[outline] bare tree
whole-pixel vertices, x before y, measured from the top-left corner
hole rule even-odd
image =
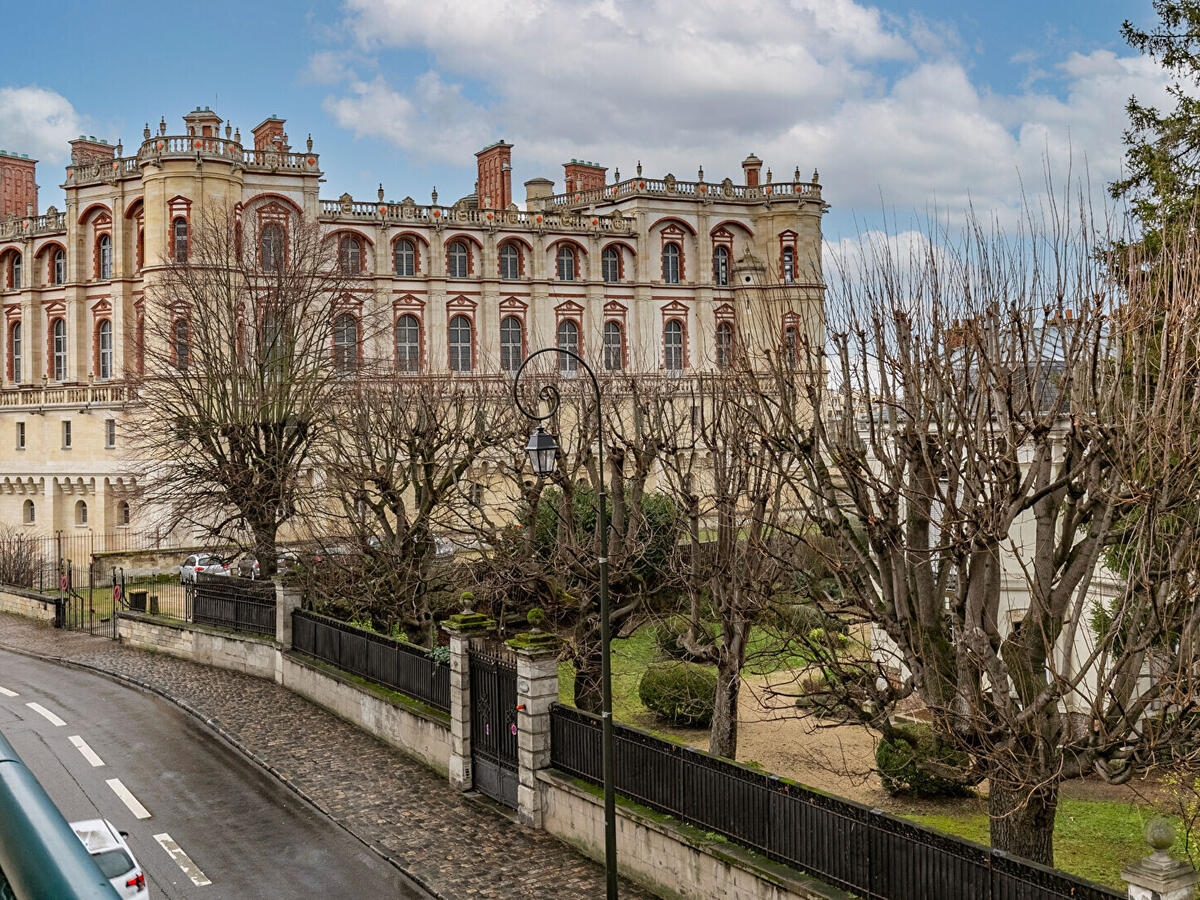
[[[318,223],[297,214],[259,226],[232,209],[209,207],[192,217],[188,239],[149,280],[138,351],[144,357],[144,373],[136,380],[139,403],[133,432],[143,468],[146,498],[174,525],[182,524],[223,541],[241,542],[248,533],[265,576],[274,574],[277,536],[282,525],[296,518],[310,494],[307,476],[312,446],[332,422],[333,397],[347,361],[335,365],[331,356],[333,320],[350,302],[353,275],[345,273]]]
[[[960,244],[932,236],[906,257],[875,241],[845,269],[829,305],[832,382],[797,383],[783,367],[778,370],[773,417],[787,422],[789,448],[803,464],[798,494],[821,533],[833,539],[847,562],[834,562],[845,617],[870,625],[878,641],[874,660],[890,677],[827,657],[856,717],[888,736],[895,704],[911,697],[928,709],[938,739],[970,754],[966,781],[988,780],[993,846],[1053,865],[1053,828],[1060,782],[1091,771],[1118,782],[1152,765],[1194,756],[1195,644],[1200,613],[1196,600],[1198,445],[1196,266],[1182,246],[1153,265],[1171,267],[1169,273],[1098,259],[1094,248],[1115,246],[1087,216],[1064,207],[1027,215],[1022,229],[1011,237],[970,222]],[[1132,561],[1123,580],[1101,566],[1106,551],[1118,546]],[[1090,628],[1093,610],[1103,593],[1108,627]],[[825,346],[803,347],[814,369],[826,359]],[[1123,283],[1107,276],[1117,270],[1136,273]]]
[[[0,529],[0,584],[4,584],[33,589],[39,570],[43,566],[42,551],[42,540],[28,535],[15,526],[5,526]]]
[[[434,639],[435,602],[450,602],[457,569],[448,562],[455,544],[473,550],[493,532],[491,517],[509,507],[488,488],[495,457],[521,445],[525,436],[517,432],[509,382],[481,379],[391,376],[347,380],[340,386],[334,406],[334,425],[316,453],[329,497],[330,534],[348,535],[354,552],[330,561],[344,564],[337,580],[353,582],[353,590],[337,592],[343,604],[352,604],[351,615],[369,615],[385,628],[398,621],[424,644]]]

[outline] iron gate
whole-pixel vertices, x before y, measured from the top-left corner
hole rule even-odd
[[[56,627],[86,632],[115,639],[117,638],[117,614],[124,606],[123,573],[112,567],[102,568],[93,558],[86,568],[67,559],[60,559],[58,568],[59,588],[56,604]]]
[[[518,781],[517,746],[516,675],[515,660],[503,650],[473,643],[469,650],[469,677],[470,685],[472,762],[474,787],[480,792],[509,807],[516,808]]]

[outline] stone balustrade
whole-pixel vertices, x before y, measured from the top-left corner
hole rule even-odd
[[[0,390],[0,408],[36,408],[54,406],[73,406],[116,405],[135,399],[135,391],[126,384],[102,383],[83,385],[49,385],[34,387],[17,387]]]
[[[327,221],[357,220],[393,224],[446,225],[450,226],[463,225],[485,227],[521,228],[538,231],[577,231],[607,233],[631,233],[636,225],[633,219],[619,214],[593,215],[570,210],[552,211],[489,210],[466,207],[406,204],[385,202],[367,203],[343,199],[321,201],[321,220]]]
[[[798,199],[821,200],[821,185],[816,182],[775,182],[751,186],[734,184],[728,179],[718,183],[675,180],[671,175],[661,179],[636,177],[599,188],[557,194],[538,201],[546,208],[567,208],[611,202],[621,199],[642,196],[661,196],[687,198],[725,202],[763,203],[775,200]]]
[[[37,236],[49,233],[61,233],[66,231],[66,217],[64,213],[54,211],[44,215],[36,216],[15,217],[0,222],[0,240],[9,239],[17,239]]]

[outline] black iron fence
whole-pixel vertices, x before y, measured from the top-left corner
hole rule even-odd
[[[436,662],[424,649],[308,611],[296,610],[293,614],[292,642],[293,648],[346,671],[418,699],[439,710],[450,711],[450,674],[448,665]]]
[[[195,583],[189,585],[191,613],[191,621],[272,637],[276,635],[276,612],[275,587],[272,581],[259,581],[197,572]]]
[[[862,897],[884,900],[923,900],[930,897],[969,897],[981,900],[1116,900],[1125,894],[966,840],[955,838],[846,800],[836,798],[774,776],[654,737],[637,729],[615,725],[615,791],[639,803],[726,838]],[[556,703],[551,712],[551,763],[557,769],[598,785],[602,783],[600,718]]]

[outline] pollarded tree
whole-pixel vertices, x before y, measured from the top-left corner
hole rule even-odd
[[[137,378],[138,409],[132,432],[142,464],[146,497],[173,525],[182,524],[220,541],[239,543],[248,533],[264,576],[274,574],[279,528],[302,513],[311,493],[308,475],[313,447],[333,422],[334,397],[345,366],[332,358],[334,320],[342,314],[351,281],[317,222],[298,214],[259,226],[231,209],[210,206],[191,216],[189,240],[159,266],[149,270],[140,346],[145,371]],[[359,334],[370,329],[359,322]]]
[[[883,243],[873,243],[846,269],[829,302],[832,384],[796,384],[785,368],[779,372],[774,418],[788,420],[789,446],[803,464],[799,495],[820,532],[835,541],[845,561],[834,565],[844,617],[871,626],[877,649],[870,664],[825,653],[829,687],[859,720],[895,739],[890,714],[901,700],[916,698],[929,711],[937,741],[968,754],[969,769],[947,773],[970,783],[988,779],[993,846],[1050,865],[1060,782],[1092,771],[1117,782],[1149,766],[1195,756],[1196,642],[1200,621],[1195,568],[1198,547],[1194,500],[1200,487],[1200,445],[1195,392],[1200,324],[1191,247],[1118,268],[1129,273],[1170,265],[1170,277],[1109,278],[1117,268],[1095,257],[1094,247],[1115,244],[1095,231],[1083,205],[1064,204],[1042,219],[1030,210],[1023,232],[1008,237],[971,222],[961,243],[931,240],[901,259]],[[1130,578],[1118,579],[1101,565],[1108,549],[1122,546]],[[1089,625],[1096,600],[1108,591],[1111,626],[1093,631]],[[825,346],[804,348],[814,366],[827,359]]]

